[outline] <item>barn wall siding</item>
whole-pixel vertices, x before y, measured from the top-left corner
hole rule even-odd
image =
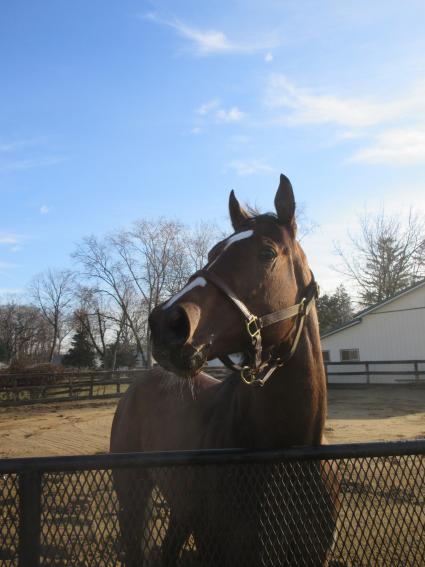
[[[329,350],[331,362],[340,361],[340,349],[359,348],[360,360],[404,360],[425,359],[425,286],[421,286],[394,300],[369,314],[365,315],[360,323],[322,339],[322,350]]]

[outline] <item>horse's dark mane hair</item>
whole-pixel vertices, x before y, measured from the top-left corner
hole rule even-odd
[[[249,226],[260,220],[274,220],[277,224],[278,222],[278,218],[276,214],[276,213],[269,212],[265,213],[260,213],[257,209],[253,208],[249,208],[248,210],[249,212],[252,216],[244,221],[242,227]]]

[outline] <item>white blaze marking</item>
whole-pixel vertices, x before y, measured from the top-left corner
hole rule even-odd
[[[184,295],[194,288],[199,286],[204,287],[208,282],[202,277],[197,277],[182,289],[163,305],[163,310],[169,307]]]
[[[252,236],[254,231],[252,230],[248,230],[238,233],[237,233],[227,239],[225,246],[222,251],[217,257],[210,265],[210,269],[217,260],[218,260],[222,253],[226,251],[231,245],[238,241],[248,238]]]

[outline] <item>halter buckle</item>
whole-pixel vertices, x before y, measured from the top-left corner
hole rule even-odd
[[[243,367],[240,371],[240,376],[243,382],[248,385],[252,385],[256,383],[257,381],[257,373],[254,372],[251,368],[247,367]]]
[[[252,315],[246,323],[246,327],[247,331],[251,338],[256,338],[260,335],[261,329],[261,327],[258,321],[260,320],[254,315]]]

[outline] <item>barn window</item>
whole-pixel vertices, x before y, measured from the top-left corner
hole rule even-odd
[[[324,350],[323,352],[322,350],[323,361],[326,362],[330,362],[330,351],[328,350]]]
[[[340,352],[340,359],[342,362],[347,361],[359,361],[360,359],[359,353],[359,349],[341,349]]]

